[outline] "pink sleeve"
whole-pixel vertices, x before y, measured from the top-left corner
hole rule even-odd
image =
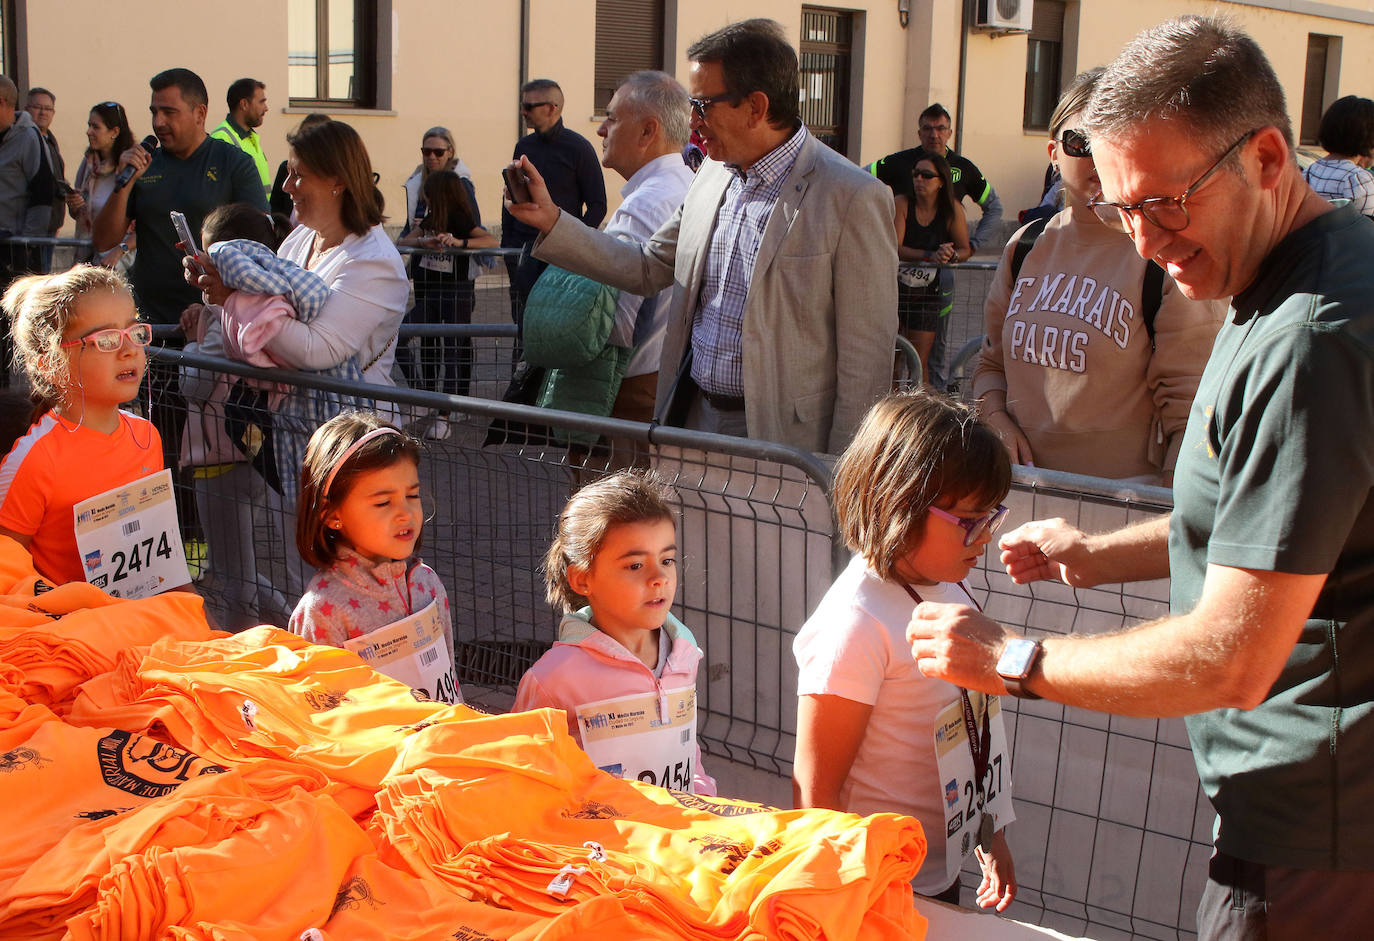
[[[261,295],[235,291],[226,299],[223,309],[224,343],[231,357],[256,365],[269,366],[277,365],[276,361],[263,352],[264,347],[280,333],[287,320],[295,319],[296,311],[281,295]]]
[[[703,764],[699,741],[696,746],[696,762],[693,780],[693,794],[707,796],[717,796],[718,792],[715,779],[706,773]]]

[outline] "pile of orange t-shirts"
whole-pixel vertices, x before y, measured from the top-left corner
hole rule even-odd
[[[407,687],[371,671],[356,655],[264,627],[230,637],[208,631],[196,598],[119,602],[82,585],[35,592],[35,578],[17,578],[0,554],[0,672],[0,938],[288,938],[513,939],[778,938],[920,938],[925,924],[912,907],[908,883],[926,852],[918,823],[892,814],[867,818],[827,811],[778,811],[745,802],[694,797],[615,778],[598,771],[568,734],[563,715],[546,709],[500,717],[417,699]],[[58,669],[41,662],[37,650],[80,649]]]
[[[372,827],[415,873],[434,876],[467,896],[522,910],[555,913],[569,901],[610,895],[682,938],[910,938],[914,929],[909,885],[924,856],[924,840],[914,819],[895,815],[858,816],[818,810],[778,811],[748,802],[699,797],[623,780],[600,772],[567,733],[565,717],[552,709],[423,728],[409,739],[395,773],[385,781]],[[550,888],[561,872],[570,877],[565,892]]]
[[[123,657],[114,671],[84,686],[68,714],[73,723],[130,728],[159,727],[175,743],[226,765],[254,757],[289,760],[327,775],[338,787],[334,795],[357,815],[375,808],[375,794],[394,765],[399,749],[418,725],[464,721],[482,714],[465,706],[417,700],[408,687],[377,673],[356,655],[343,649],[312,644],[293,634],[266,626],[207,642],[163,641]]]
[[[27,699],[63,710],[78,685],[111,669],[121,651],[168,637],[202,641],[214,635],[206,623],[200,597],[185,593],[170,593],[142,600],[117,600],[87,583],[69,583],[53,588],[38,576],[26,551],[10,538],[0,538],[0,661],[5,667],[0,680]]]

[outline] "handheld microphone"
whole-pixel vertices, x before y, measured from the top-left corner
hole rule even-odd
[[[118,172],[115,181],[115,190],[121,189],[128,184],[136,172],[136,168],[132,165],[127,165]],[[154,135],[149,135],[140,142],[140,146],[151,155],[159,145],[159,139]]]

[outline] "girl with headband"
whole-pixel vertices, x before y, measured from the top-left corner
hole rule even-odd
[[[423,524],[419,476],[420,443],[374,415],[345,412],[317,428],[308,444],[301,473],[296,545],[305,561],[317,568],[290,620],[290,630],[313,642],[352,649],[382,673],[409,684],[418,692],[445,702],[462,702],[453,667],[453,631],[447,595],[436,573],[416,556]]]

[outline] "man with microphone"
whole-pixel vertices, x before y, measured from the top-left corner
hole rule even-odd
[[[178,239],[168,215],[173,209],[184,213],[192,232],[198,235],[205,217],[218,206],[242,200],[267,211],[264,190],[252,159],[231,145],[207,135],[205,124],[209,98],[202,79],[187,69],[173,68],[156,75],[150,80],[152,127],[158,145],[146,150],[148,143],[128,149],[120,158],[119,181],[128,176],[131,182],[115,189],[92,226],[96,250],[106,251],[118,243],[131,219],[135,222],[138,249],[130,276],[140,311],[153,323],[176,324],[185,306],[199,301],[199,292],[184,281]]]
[[[209,98],[203,79],[189,70],[175,67],[157,74],[150,80],[153,135],[121,154],[116,188],[93,223],[93,242],[98,251],[108,251],[121,241],[129,220],[134,220],[138,248],[130,278],[140,313],[154,324],[176,324],[187,305],[200,302],[200,291],[185,283],[178,240],[169,215],[172,210],[183,212],[192,232],[198,236],[206,216],[218,206],[243,201],[267,211],[265,193],[253,160],[231,144],[208,136],[205,127]],[[151,417],[162,438],[166,466],[175,467],[180,453],[180,431],[185,418],[184,402],[178,394],[176,370],[150,365]]]

